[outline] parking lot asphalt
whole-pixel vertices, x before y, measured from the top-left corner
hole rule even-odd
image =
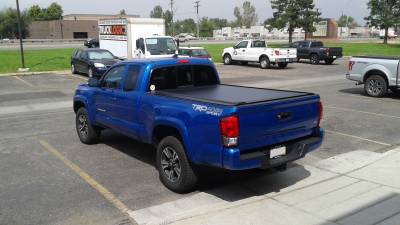
[[[232,202],[271,192],[271,182],[282,179],[273,171],[254,171],[238,172],[212,171],[214,176],[203,175],[201,184],[196,192],[184,195],[175,194],[165,188],[158,179],[157,172],[154,167],[155,159],[155,151],[151,146],[145,145],[110,131],[103,132],[100,145],[87,146],[80,143],[74,128],[74,115],[71,101],[76,85],[86,81],[85,76],[59,75],[48,75],[0,78],[0,224],[126,224],[135,223],[141,212],[160,206],[170,206],[175,202],[190,199],[194,196],[212,196]],[[260,70],[257,65],[239,66],[217,66],[223,83],[314,92],[320,94],[325,107],[323,125],[327,132],[325,142],[321,148],[304,159],[292,164],[299,172],[294,183],[309,175],[302,165],[317,163],[324,159],[344,153],[360,150],[375,152],[385,152],[391,147],[399,143],[400,108],[398,104],[400,97],[393,94],[377,99],[364,96],[362,88],[345,79],[346,61],[343,59],[331,66],[323,65],[312,66],[305,62],[292,64],[286,70],[278,69]],[[196,199],[195,204],[202,205],[202,199]],[[285,182],[283,186],[291,186],[292,182]]]

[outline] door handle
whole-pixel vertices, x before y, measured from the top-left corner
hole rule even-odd
[[[242,52],[245,52],[247,50],[242,50]]]

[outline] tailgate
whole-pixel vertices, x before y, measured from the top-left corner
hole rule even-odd
[[[335,48],[330,48],[331,54],[333,56],[342,56],[342,48],[338,47],[333,47]]]
[[[243,151],[264,147],[278,145],[282,143],[311,135],[317,126],[319,114],[319,108],[318,104],[319,100],[319,96],[315,95],[303,97],[298,97],[290,99],[261,104],[257,104],[238,107],[238,111],[240,131],[239,142],[238,148]]]
[[[293,48],[281,48],[279,49],[274,49],[273,53],[276,58],[297,58],[297,49]]]

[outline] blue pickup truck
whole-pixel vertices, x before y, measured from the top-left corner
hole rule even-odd
[[[324,133],[320,126],[322,114],[322,106],[319,95],[309,93],[255,88],[221,84],[214,64],[207,59],[185,58],[176,57],[165,59],[146,59],[121,62],[110,68],[100,79],[90,78],[88,84],[81,84],[76,90],[73,107],[76,114],[76,129],[81,142],[88,144],[98,143],[102,129],[110,129],[145,143],[156,146],[156,167],[159,172],[160,179],[165,186],[173,191],[180,193],[192,191],[196,186],[198,179],[198,167],[208,166],[234,170],[244,170],[256,168],[275,168],[284,169],[287,163],[301,158],[321,145]]]

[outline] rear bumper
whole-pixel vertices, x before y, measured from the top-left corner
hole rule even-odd
[[[276,59],[271,59],[270,63],[271,62],[278,63],[292,63],[294,62],[294,58],[274,58]]]
[[[283,156],[276,158],[270,159],[270,148],[261,149],[257,151],[252,151],[251,153],[247,153],[241,154],[240,149],[224,149],[223,156],[223,168],[231,170],[242,170],[258,168],[272,168],[305,157],[305,155],[319,148],[321,145],[324,138],[324,133],[323,129],[320,129],[315,136],[313,136],[287,143],[283,144],[287,147],[287,154]],[[272,148],[275,146],[271,146]]]

